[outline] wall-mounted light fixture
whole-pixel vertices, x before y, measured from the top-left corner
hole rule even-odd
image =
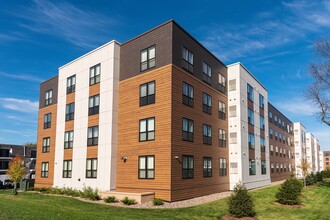
[[[127,156],[124,156],[120,157],[121,161],[122,159],[125,164],[126,162],[128,159],[128,157]]]

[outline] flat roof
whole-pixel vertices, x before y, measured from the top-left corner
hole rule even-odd
[[[277,111],[284,117],[293,124],[293,122],[280,111],[273,105],[269,102],[268,101],[268,105],[269,105]],[[269,112],[269,109],[268,110]]]

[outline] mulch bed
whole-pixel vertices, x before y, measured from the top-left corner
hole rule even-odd
[[[276,202],[273,202],[274,205],[279,206],[293,208],[301,208],[304,206],[302,205],[287,205]]]
[[[237,218],[233,216],[229,215],[224,215],[222,218],[222,220],[257,220],[257,217],[247,217]]]

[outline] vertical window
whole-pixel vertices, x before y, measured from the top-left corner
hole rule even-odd
[[[182,121],[182,140],[189,141],[191,141],[191,143],[194,139],[194,124],[193,120],[187,119],[188,118],[183,118]]]
[[[89,97],[89,115],[99,114],[99,111],[100,99],[99,95],[94,95],[96,96]]]
[[[41,177],[44,178],[48,178],[48,169],[49,163],[47,162],[42,162]]]
[[[184,47],[182,47],[182,52],[183,64],[183,68],[184,68],[190,72],[192,73],[193,71],[193,53]]]
[[[67,78],[67,94],[69,94],[75,92],[76,79],[76,75],[74,75]]]
[[[47,106],[53,103],[53,92],[51,88],[50,90],[46,91],[45,96],[45,106]]]
[[[155,46],[152,46],[148,48],[141,51],[140,56],[141,60],[140,61],[140,67],[141,71],[143,71],[153,67],[155,67]]]
[[[260,116],[260,128],[261,130],[265,130],[265,126],[264,117],[262,116]]]
[[[220,171],[219,175],[222,176],[226,176],[227,174],[227,166],[226,159],[224,158],[220,158],[220,167],[219,171]]]
[[[45,137],[47,138],[43,138],[42,151],[43,153],[48,152],[49,152],[50,148],[50,137]]]
[[[251,85],[247,84],[247,91],[248,99],[253,102],[254,100],[254,94],[253,87]]]
[[[273,116],[272,112],[269,111],[269,121],[272,122],[273,120]]]
[[[63,178],[71,178],[72,176],[72,160],[64,160],[63,163]]]
[[[189,179],[194,178],[194,157],[192,156],[182,156],[182,178],[185,179]]]
[[[252,110],[248,108],[248,123],[252,125],[254,125],[254,114],[253,110]]]
[[[235,91],[236,89],[236,79],[232,79],[234,80],[229,80],[229,91]]]
[[[220,101],[219,102],[219,119],[221,119],[225,120],[226,118],[226,107],[225,103],[224,103]]]
[[[48,113],[44,115],[44,129],[50,128],[51,126],[51,113]]]
[[[66,107],[66,121],[69,121],[74,119],[74,115],[75,103],[69,103],[71,104],[67,104]]]
[[[220,74],[218,74],[218,89],[221,93],[226,94],[226,80],[224,76]]]
[[[151,81],[153,82],[150,82],[140,85],[140,106],[142,106],[155,103],[155,81]]]
[[[98,126],[97,126],[92,126],[94,127],[89,127],[88,130],[88,136],[87,145],[89,146],[93,146],[98,145],[99,128]]]
[[[279,132],[275,131],[275,140],[278,140],[278,133]]]
[[[256,175],[256,167],[255,160],[249,160],[249,175]]]
[[[266,174],[266,160],[261,160],[261,173],[262,175]]]
[[[222,129],[219,129],[219,146],[222,147],[226,147],[226,131]]]
[[[66,133],[65,131],[64,140],[64,149],[68,149],[73,148],[73,147],[74,131],[67,131]]]
[[[229,117],[236,117],[237,116],[236,105],[232,106],[229,106]]]
[[[273,145],[270,145],[270,155],[273,155],[274,150]]]
[[[279,173],[279,165],[280,164],[276,163],[276,173]]]
[[[203,63],[203,72],[202,77],[203,81],[204,81],[209,84],[211,84],[212,69],[211,66],[210,66],[204,62]]]
[[[261,137],[260,138],[260,143],[261,151],[264,152],[265,152],[266,147],[265,146],[265,138]]]
[[[97,158],[93,158],[91,159],[87,159],[86,162],[86,178],[97,178]]]
[[[270,138],[273,138],[273,129],[271,128],[269,128],[269,134]]]
[[[155,138],[155,118],[148,118],[146,119],[142,119],[140,120],[139,135],[139,141],[147,141],[154,140]]]
[[[203,124],[203,143],[208,145],[212,145],[212,127],[209,125]]]
[[[275,149],[276,153],[276,156],[278,156],[278,147],[276,145]]]
[[[183,82],[182,87],[183,88],[182,93],[182,100],[183,104],[193,107],[194,105],[194,99],[193,101],[194,95],[194,90],[193,86],[190,85],[190,84]]]
[[[205,93],[203,93],[203,112],[208,113],[206,114],[211,114],[212,112],[212,97],[209,95]]]
[[[248,141],[249,149],[255,149],[255,138],[254,134],[248,133]]]
[[[271,173],[274,173],[274,163],[271,163]]]
[[[210,157],[204,157],[203,160],[203,177],[212,177],[212,158]]]
[[[92,85],[96,84],[100,82],[100,78],[101,70],[100,64],[98,64],[90,68],[90,85]]]
[[[138,175],[139,179],[154,179],[154,174],[155,170],[154,169],[154,156],[140,156],[139,159],[139,166]]]
[[[264,109],[264,98],[260,93],[259,95],[259,107],[263,109]]]

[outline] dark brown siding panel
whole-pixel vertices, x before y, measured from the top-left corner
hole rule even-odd
[[[58,76],[56,76],[44,82],[40,85],[40,94],[39,105],[39,109],[44,108],[45,106],[45,95],[46,91],[50,90],[51,88],[53,91],[53,103],[51,104],[56,104],[57,102],[58,80]]]

